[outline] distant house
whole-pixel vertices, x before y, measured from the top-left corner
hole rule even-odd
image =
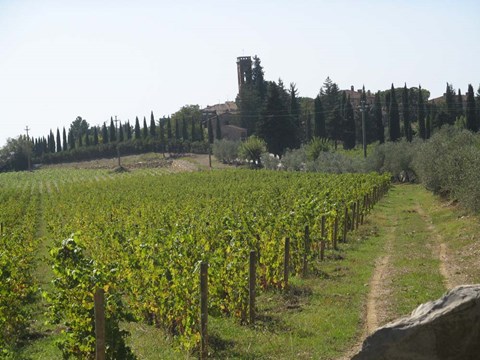
[[[238,117],[239,113],[238,108],[235,102],[231,101],[227,101],[227,102],[204,107],[206,108],[201,110],[207,120],[209,117],[212,121],[212,127],[216,138],[216,124],[217,118],[219,119],[222,136],[222,138],[233,140],[242,140],[246,139],[248,135],[246,129],[238,126],[232,125]]]
[[[247,129],[240,127],[232,125],[223,125],[222,127],[221,125],[222,138],[224,138],[230,140],[245,140],[247,137]]]
[[[446,102],[446,95],[445,92],[442,96],[428,100],[429,103],[432,103],[436,105],[442,104]],[[464,95],[462,95],[462,100],[463,106],[466,106],[467,100],[467,93]],[[454,96],[455,101],[457,101],[458,96],[456,93]]]
[[[359,89],[355,90],[354,86],[351,86],[351,88],[346,90],[340,90],[344,92],[345,92],[346,96],[349,97],[353,107],[357,107],[361,105],[360,104],[362,93],[362,89]],[[371,92],[370,90],[367,90],[365,96],[366,94],[366,103],[372,105],[374,102],[375,97]]]

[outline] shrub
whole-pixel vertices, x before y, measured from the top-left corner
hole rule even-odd
[[[226,163],[231,163],[238,158],[238,150],[240,145],[240,141],[234,141],[223,139],[221,140],[215,140],[213,147],[213,153],[216,158],[220,161]]]
[[[309,161],[306,165],[307,171],[323,172],[328,173],[348,173],[365,172],[365,163],[363,159],[355,157],[350,157],[340,153],[330,152],[322,152],[315,161]]]
[[[273,155],[274,154],[269,154],[268,152],[264,152],[261,156],[261,163],[265,169],[272,170],[279,170],[279,166],[280,162],[279,158]]]
[[[282,158],[282,168],[289,171],[302,171],[306,170],[306,165],[307,159],[306,148],[304,147],[299,148],[301,149],[287,150]]]
[[[477,185],[477,180],[480,169],[480,137],[466,130],[460,130],[451,126],[447,126],[438,131],[432,138],[423,145],[415,158],[414,165],[416,171],[427,189],[439,194],[450,197],[461,202],[467,207],[476,211],[480,209],[480,190]]]
[[[314,137],[305,147],[305,153],[308,160],[313,161],[317,159],[322,152],[327,152],[332,151],[333,147],[330,140],[323,138]]]
[[[408,142],[404,139],[394,142],[388,142],[378,145],[367,159],[367,170],[372,171],[376,171],[382,173],[389,172],[397,180],[399,180],[406,175],[407,181],[411,181],[416,178],[416,174],[414,170],[413,161],[415,154],[418,153],[420,146],[421,148],[422,141],[418,139],[412,142]]]
[[[261,139],[255,136],[251,136],[245,141],[240,145],[239,152],[240,157],[249,161],[255,166],[260,167],[261,165],[261,155],[266,152],[266,143]]]

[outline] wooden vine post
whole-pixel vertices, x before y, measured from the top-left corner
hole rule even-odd
[[[355,229],[358,229],[358,227],[360,224],[360,200],[357,200],[357,218],[355,222]]]
[[[342,239],[343,243],[346,243],[347,238],[348,226],[348,206],[345,206],[344,217],[343,235]]]
[[[326,233],[325,224],[326,220],[325,215],[322,215],[321,222],[321,231],[320,250],[320,260],[322,261],[324,260],[325,246],[325,237]]]
[[[303,259],[303,265],[302,274],[305,278],[308,274],[308,258],[310,247],[310,242],[309,227],[307,224],[305,227],[304,244],[305,250],[304,248]]]
[[[352,231],[355,230],[356,211],[356,205],[355,201],[352,205],[352,216],[351,229]]]
[[[201,262],[200,271],[200,330],[201,340],[200,359],[207,359],[208,355],[208,262]]]
[[[106,356],[106,348],[105,325],[105,312],[104,295],[104,291],[102,288],[98,288],[94,295],[94,309],[95,325],[96,355],[95,360],[105,360]]]
[[[362,208],[361,214],[361,218],[360,223],[362,225],[364,224],[364,220],[366,209],[366,195],[364,195],[363,199],[363,203],[361,208]]]
[[[334,223],[333,234],[333,248],[334,250],[338,250],[337,246],[338,228],[339,222],[338,215],[335,215]]]
[[[285,240],[284,262],[284,289],[286,290],[288,289],[289,271],[290,250],[290,238],[287,237]]]
[[[252,326],[255,321],[255,300],[256,292],[255,294],[256,280],[256,254],[254,250],[250,251],[249,266],[249,322]]]

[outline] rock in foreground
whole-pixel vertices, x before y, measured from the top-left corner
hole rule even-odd
[[[395,360],[426,360],[441,359],[457,360],[480,359],[480,285],[462,285],[451,290],[441,298],[421,305],[409,316],[390,323],[378,329],[365,340],[361,351],[351,359],[353,360],[378,360],[382,359]]]

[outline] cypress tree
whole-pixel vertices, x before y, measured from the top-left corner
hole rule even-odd
[[[426,135],[425,113],[425,106],[421,87],[419,84],[418,99],[417,103],[418,111],[418,122],[419,132],[420,138],[424,140],[427,138]]]
[[[82,131],[83,130],[79,129],[78,138],[78,145],[79,147],[83,147],[83,136]]]
[[[264,79],[264,73],[260,58],[256,54],[253,58],[252,79],[253,86],[256,93],[259,99],[259,103],[262,104],[265,99],[267,91],[267,87],[266,83]]]
[[[464,115],[463,103],[463,99],[460,88],[459,90],[458,88],[457,100],[456,103],[457,108],[457,112],[456,116],[457,118]]]
[[[335,106],[331,115],[331,126],[333,126],[333,130],[332,135],[333,135],[335,151],[337,148],[338,139],[339,140],[341,140],[343,130],[342,127],[342,123],[341,125],[342,120],[340,112],[340,106],[339,105]]]
[[[113,121],[113,119],[111,116],[111,120],[109,129],[110,139],[109,137],[110,142],[115,142],[116,140],[116,132],[115,125]]]
[[[268,87],[267,96],[264,109],[262,113],[261,121],[259,125],[259,133],[266,143],[269,151],[276,155],[281,156],[286,148],[294,148],[295,144],[295,138],[291,135],[295,133],[295,126],[291,121],[290,116],[285,116],[288,112],[287,106],[282,98],[281,87],[274,82],[270,82]]]
[[[383,116],[381,100],[380,96],[380,92],[375,93],[374,107],[373,114],[375,119],[376,129],[376,137],[380,144],[384,143],[385,141],[385,137],[384,130],[385,132],[383,121]]]
[[[69,148],[70,150],[75,149],[75,139],[72,131],[69,131],[68,136],[68,140]]]
[[[160,138],[160,142],[161,144],[165,144],[165,134],[164,125],[165,119],[163,118],[164,119],[159,119],[159,126]]]
[[[129,121],[128,119],[126,126],[125,124],[126,127],[126,131],[127,139],[130,140],[132,139],[132,131],[131,126],[129,122]]]
[[[425,131],[425,135],[426,139],[429,139],[431,135],[432,125],[431,126],[432,122],[431,120],[432,116],[430,113],[426,118]]]
[[[143,131],[142,136],[143,134],[143,139],[146,139],[148,137],[148,133],[149,133],[147,124],[145,115],[144,117],[143,124]]]
[[[156,136],[156,126],[154,118],[153,111],[151,111],[150,128],[150,136],[153,138],[157,137]]]
[[[322,97],[322,106],[324,110],[325,116],[325,123],[326,133],[325,137],[329,137],[335,141],[335,149],[337,145],[337,141],[341,138],[343,134],[342,125],[341,102],[340,94],[338,85],[332,81],[328,76],[324,83],[320,93]]]
[[[104,121],[102,128],[102,142],[103,144],[107,144],[109,141],[108,131],[106,125],[106,124]]]
[[[138,116],[136,116],[135,128],[134,131],[135,135],[135,139],[138,140],[141,138],[141,130],[140,128]]]
[[[410,143],[412,140],[412,131],[410,123],[410,112],[409,97],[409,93],[407,88],[406,83],[405,83],[402,94],[402,111],[404,126],[404,131],[405,137]]]
[[[195,121],[193,117],[191,119],[191,141],[193,142],[197,140],[196,133],[195,125]]]
[[[56,149],[55,138],[53,133],[51,129],[50,132],[48,139],[48,142],[49,152],[54,153],[55,153]]]
[[[204,142],[205,138],[204,129],[202,122],[200,120],[199,125],[199,140],[202,142]]]
[[[188,136],[187,125],[185,117],[182,117],[182,137],[183,141],[188,141]]]
[[[340,113],[343,119],[345,120],[346,114],[347,96],[345,91],[342,91],[340,107]],[[362,100],[364,96],[365,95],[363,91],[362,96]]]
[[[395,91],[394,87],[392,82],[390,96],[389,127],[390,141],[397,141],[400,137],[400,129],[399,112],[398,105],[396,100]]]
[[[387,115],[387,117],[390,111],[390,109],[391,95],[389,91],[386,91],[385,96],[385,103]]]
[[[476,111],[477,126],[480,130],[480,85],[476,93],[475,97]]]
[[[180,141],[181,138],[180,133],[180,126],[178,116],[175,120],[175,139],[176,141]]]
[[[169,141],[172,139],[172,130],[171,123],[171,119],[170,115],[167,119],[167,137]]]
[[[60,152],[62,151],[62,147],[60,133],[59,129],[57,126],[56,141],[56,152]]]
[[[216,127],[215,136],[217,140],[221,140],[222,139],[222,135],[221,128],[220,119],[218,115],[216,117]]]
[[[310,112],[307,112],[306,118],[305,129],[305,141],[308,143],[312,138],[312,131],[311,116]]]
[[[453,89],[452,85],[447,83],[445,96],[446,112],[447,116],[446,119],[448,124],[453,125],[456,119],[457,109],[455,98],[455,93]]]
[[[98,130],[96,126],[94,128],[93,143],[96,147],[98,145],[99,141],[98,134]]]
[[[317,96],[314,101],[314,136],[320,138],[325,138],[327,137],[325,124],[325,116],[320,95],[317,95]]]
[[[119,142],[124,142],[124,134],[123,127],[120,121],[119,132]]]
[[[86,147],[90,146],[89,130],[87,127],[85,135],[85,146],[88,146]]]
[[[466,115],[467,129],[476,132],[479,130],[478,124],[478,120],[476,118],[476,107],[473,88],[471,84],[469,84],[468,89],[467,96],[466,111]]]
[[[64,126],[63,128],[63,135],[62,133],[63,141],[63,151],[67,151],[68,149],[68,145],[66,131]]]
[[[345,113],[344,115],[345,123],[343,127],[343,147],[347,150],[355,148],[355,123],[353,107],[350,100],[348,96],[345,106]]]
[[[46,138],[44,136],[43,138],[43,153],[47,153],[49,149],[48,147],[48,143]]]
[[[208,131],[208,140],[210,144],[213,144],[214,140],[213,128],[211,119],[209,116],[207,125]]]
[[[289,91],[290,97],[290,114],[296,127],[300,129],[300,108],[297,95],[298,94],[298,90],[296,88],[296,84],[294,83],[290,83],[290,87]]]

